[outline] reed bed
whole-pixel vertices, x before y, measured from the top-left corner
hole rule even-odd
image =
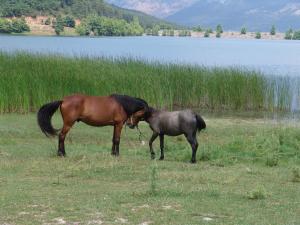
[[[24,113],[37,110],[43,104],[73,93],[83,93],[91,95],[108,95],[112,93],[120,93],[143,98],[155,107],[171,109],[181,107],[199,108],[205,110],[217,111],[224,110],[247,111],[289,111],[295,98],[292,86],[296,84],[288,77],[268,77],[259,72],[242,68],[210,68],[202,66],[188,65],[164,64],[157,62],[149,62],[137,59],[127,58],[102,58],[80,57],[66,57],[59,55],[31,54],[22,52],[14,53],[0,52],[0,113],[15,112]]]

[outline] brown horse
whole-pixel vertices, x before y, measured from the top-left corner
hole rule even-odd
[[[60,107],[61,114],[63,119],[63,127],[60,132],[59,135],[58,156],[66,156],[65,150],[64,141],[67,134],[76,121],[79,122],[81,121],[92,126],[105,126],[109,125],[114,126],[112,151],[112,155],[119,156],[119,149],[120,137],[123,126],[127,120],[130,121],[130,128],[134,128],[143,117],[148,110],[148,103],[142,99],[128,96],[115,94],[108,96],[89,96],[78,94],[75,95],[69,96],[60,101],[55,101],[44,105],[39,109],[37,117],[38,117],[38,123],[42,131],[47,136],[52,136],[57,135],[57,130],[54,129],[51,123],[51,119],[53,115],[57,110]]]

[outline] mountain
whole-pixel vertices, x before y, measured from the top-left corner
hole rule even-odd
[[[174,24],[165,21],[138,11],[134,10],[124,9],[120,7],[112,5],[107,3],[102,0],[0,0],[0,17],[28,16],[49,15],[53,16],[62,15],[70,15],[80,19],[85,17],[91,14],[95,14],[100,16],[104,16],[112,18],[124,19],[127,21],[132,21],[134,17],[138,17],[141,25],[145,28],[154,26],[155,24],[159,24],[163,26],[176,27]]]
[[[300,0],[219,0],[198,0],[197,2],[166,18],[169,21],[184,25],[193,26],[199,25],[206,27],[211,27],[215,28],[217,24],[222,24],[225,30],[240,30],[243,25],[250,31],[269,31],[273,23],[279,31],[285,31],[290,28],[300,29]]]
[[[108,0],[106,1],[110,3],[124,8],[133,9],[161,18],[163,18],[173,14],[191,5],[197,1],[198,0]]]

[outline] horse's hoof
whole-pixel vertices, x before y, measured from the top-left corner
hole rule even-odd
[[[65,157],[66,155],[66,154],[60,151],[58,151],[57,154],[58,157]]]
[[[196,160],[191,160],[190,163],[195,164],[196,162]]]
[[[164,157],[160,157],[159,160],[162,160],[160,161],[164,160]]]

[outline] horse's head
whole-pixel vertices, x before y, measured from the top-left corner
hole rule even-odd
[[[134,113],[127,119],[126,124],[129,128],[133,129],[138,125],[139,121],[141,121],[145,120],[145,115],[147,111],[147,109],[145,108],[143,109],[138,111]]]

